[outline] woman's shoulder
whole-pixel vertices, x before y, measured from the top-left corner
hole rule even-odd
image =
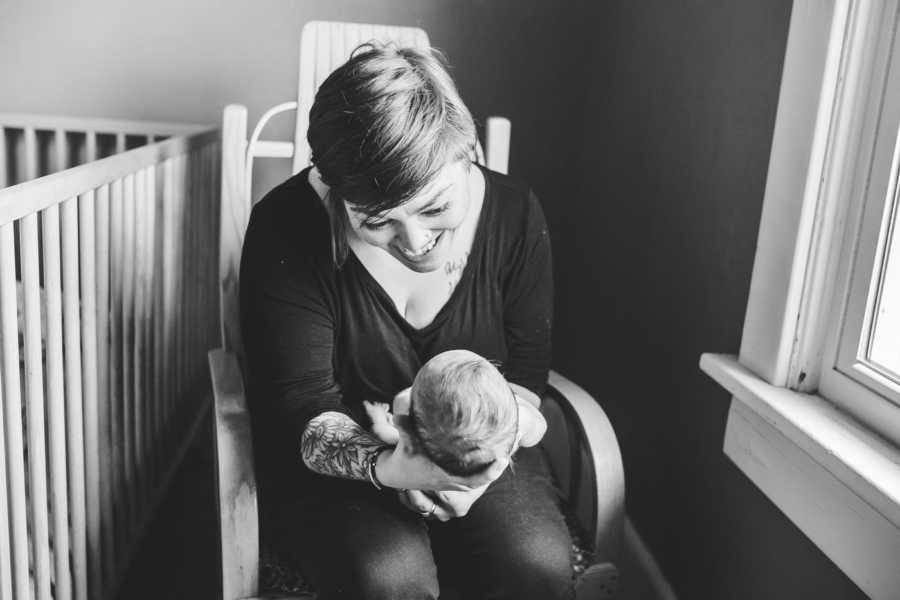
[[[516,238],[546,229],[545,217],[536,193],[528,183],[521,179],[482,168],[486,182],[485,192],[486,196],[487,216],[496,232],[509,234],[512,242]]]
[[[245,238],[245,245],[249,242],[261,242],[264,246],[276,247],[284,251],[292,251],[315,255],[322,251],[330,252],[330,230],[328,216],[319,198],[307,181],[308,170],[303,170],[272,189],[253,207]]]

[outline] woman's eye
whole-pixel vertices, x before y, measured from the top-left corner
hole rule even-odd
[[[436,208],[430,209],[425,211],[424,210],[422,214],[426,216],[436,216],[446,211],[449,207],[449,201],[441,206]]]
[[[362,223],[362,227],[371,230],[379,230],[386,226],[388,222],[386,221],[376,222],[372,222],[366,221]]]

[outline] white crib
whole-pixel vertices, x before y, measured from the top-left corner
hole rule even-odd
[[[218,343],[219,133],[199,126],[75,118],[0,114],[0,447],[0,516],[0,558],[0,599],[92,599],[113,598],[138,543],[179,462],[209,408],[210,393],[204,354]]]

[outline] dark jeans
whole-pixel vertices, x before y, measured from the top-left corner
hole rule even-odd
[[[296,558],[301,571],[312,581],[323,600],[346,599],[421,600],[439,598],[440,586],[449,583],[467,598],[533,600],[569,599],[574,597],[570,557],[571,539],[559,506],[559,493],[549,475],[549,468],[541,450],[526,447],[516,454],[514,464],[475,503],[467,516],[445,522],[427,521],[400,504],[392,491],[378,492],[369,484],[317,477],[315,489],[298,501],[267,507],[269,526],[277,529],[278,544]]]

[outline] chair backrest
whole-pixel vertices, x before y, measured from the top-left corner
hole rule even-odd
[[[301,36],[298,85],[298,103],[292,172],[296,173],[309,165],[310,150],[305,136],[309,125],[309,112],[318,88],[335,69],[349,59],[353,50],[367,41],[394,42],[400,46],[422,48],[429,48],[428,35],[421,28],[337,22],[311,21],[304,26]]]

